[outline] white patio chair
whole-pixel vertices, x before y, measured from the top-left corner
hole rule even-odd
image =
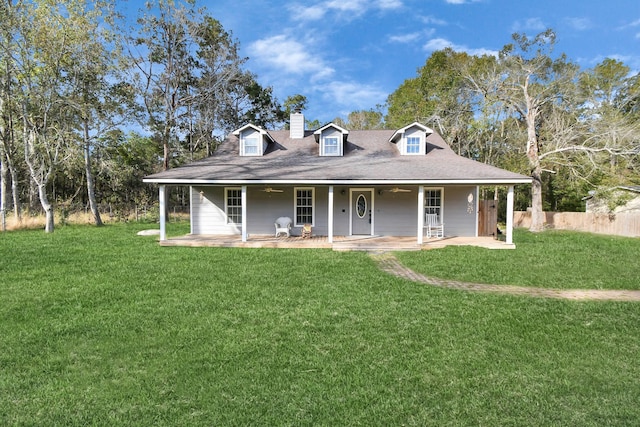
[[[439,238],[444,238],[444,224],[438,220],[438,214],[425,214],[425,225],[427,239],[428,238],[434,237]]]
[[[285,233],[287,237],[290,237],[290,233],[292,222],[291,218],[287,217],[280,217],[274,222],[275,228],[275,237],[278,237],[280,233]]]

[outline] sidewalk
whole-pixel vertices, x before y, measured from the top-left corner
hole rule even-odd
[[[632,301],[640,301],[640,290],[568,290],[501,285],[494,285],[471,283],[443,279],[431,278],[415,272],[401,264],[397,258],[391,253],[371,253],[371,257],[375,260],[381,270],[389,274],[412,281],[445,288],[479,292],[488,292],[535,297],[575,300]]]

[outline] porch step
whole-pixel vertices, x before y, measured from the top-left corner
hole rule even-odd
[[[416,251],[421,250],[421,246],[411,238],[404,239],[384,237],[373,237],[361,239],[349,240],[334,242],[332,247],[334,251],[392,251],[396,250],[401,251]]]
[[[422,248],[416,245],[411,247],[391,246],[386,247],[378,245],[373,246],[353,245],[334,245],[333,248],[334,251],[359,251],[374,252],[397,251],[418,251]]]

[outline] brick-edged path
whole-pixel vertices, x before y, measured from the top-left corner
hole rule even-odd
[[[640,290],[568,290],[501,285],[492,285],[462,282],[453,280],[431,278],[415,272],[401,264],[397,258],[391,253],[371,253],[371,257],[376,261],[380,269],[392,275],[416,282],[446,288],[480,292],[489,292],[536,297],[577,300],[638,301],[640,301]]]

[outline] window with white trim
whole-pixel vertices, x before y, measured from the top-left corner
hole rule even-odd
[[[424,202],[425,214],[437,214],[439,223],[443,221],[442,215],[443,205],[443,188],[424,188]]]
[[[241,188],[225,188],[225,211],[227,218],[227,224],[242,224],[242,192]]]
[[[256,156],[260,155],[259,148],[259,139],[255,136],[249,137],[242,137],[242,155],[247,156]]]
[[[326,137],[322,138],[322,144],[321,155],[326,156],[340,156],[340,151],[339,138],[332,136],[330,137]]]
[[[421,152],[421,138],[419,137],[407,137],[406,140],[406,147],[405,145],[406,154],[420,154]]]
[[[294,203],[295,207],[295,226],[302,226],[305,224],[309,224],[314,225],[314,188],[295,188],[294,195],[295,199]]]

